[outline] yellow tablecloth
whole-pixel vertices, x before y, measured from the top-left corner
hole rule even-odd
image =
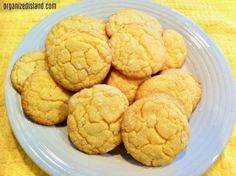
[[[53,12],[53,10],[15,10],[9,11],[1,9],[4,2],[28,2],[30,1],[10,0],[1,0],[0,3],[0,73],[0,153],[0,176],[43,176],[47,174],[37,167],[22,149],[16,140],[10,128],[4,105],[4,83],[7,66],[15,49],[26,33],[36,24],[46,16]],[[204,29],[213,39],[223,51],[236,79],[236,0],[175,0],[157,0],[155,1],[168,6],[184,14],[189,17]],[[227,146],[222,154],[216,162],[205,174],[207,176],[232,176],[236,175],[236,126]],[[47,1],[39,0],[34,0],[34,2],[57,2],[57,9],[61,8],[74,2],[77,0],[45,0]]]

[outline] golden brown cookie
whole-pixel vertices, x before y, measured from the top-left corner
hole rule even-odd
[[[47,68],[47,66],[45,58],[45,54],[44,50],[40,50],[36,51],[32,51],[23,55],[20,59],[16,61],[11,72],[11,80],[13,85],[20,94],[23,88],[24,81],[33,73],[37,71],[44,70],[48,69]]]
[[[187,49],[186,44],[184,40],[183,36],[176,31],[171,29],[170,29],[163,31],[163,38],[164,44],[166,48],[167,53],[166,54],[166,62],[162,70],[165,70],[171,68],[180,68],[183,64],[185,61],[187,53]]]
[[[176,108],[177,106],[181,112],[186,115],[185,108],[181,102],[173,96],[167,93],[156,93],[146,96],[147,97],[158,96],[158,100],[159,99],[166,101],[169,100],[167,101],[171,101],[171,103],[175,104]]]
[[[24,85],[21,97],[22,107],[24,111],[28,116],[29,118],[38,123],[44,125],[52,125],[57,124],[65,120],[68,114],[68,102],[70,95],[70,93],[64,90],[56,84],[56,83],[51,77],[48,71],[39,71],[30,75],[25,82]]]
[[[193,110],[196,107],[201,97],[202,92],[201,89],[201,84],[199,79],[191,74],[191,73],[183,71],[184,70],[176,69],[169,69],[164,71],[163,70],[162,74],[170,74],[174,76],[177,76],[180,80],[184,81],[187,86],[185,87],[190,90],[189,91],[193,99],[192,104],[193,102]]]
[[[159,21],[155,18],[150,15],[138,10],[134,9],[123,9],[119,11],[118,11],[111,16],[110,16],[108,21],[106,25],[106,31],[108,36],[110,37],[117,32],[123,27],[126,25],[131,24],[140,24],[145,26],[149,26],[153,28],[153,30],[158,31],[156,32],[162,33],[162,27]]]
[[[112,36],[110,40],[110,43],[112,51],[112,65],[119,71],[123,74],[128,77],[135,78],[144,78],[158,72],[162,68],[166,58],[166,53],[161,36],[154,31],[153,29],[149,27],[136,24],[131,24],[125,26]]]
[[[129,78],[123,75],[116,70],[114,69],[112,69],[107,79],[106,83],[109,85],[116,87],[122,91],[126,96],[128,98],[129,104],[132,104],[133,100],[134,102],[136,92],[139,86],[144,80],[145,79],[137,79]]]
[[[113,149],[120,144],[121,140],[120,126],[122,114],[128,106],[128,101],[125,95],[118,89],[110,85],[100,84],[88,89],[84,89],[77,93],[72,96],[69,102],[69,114],[67,122],[68,132],[70,138],[73,144],[80,150],[86,153],[91,154],[105,153]]]
[[[166,97],[160,96],[155,94],[155,95],[143,98],[133,103],[125,112],[122,117],[123,118],[122,125],[122,139],[126,149],[129,154],[138,161],[145,165],[150,166],[162,166],[168,164],[175,159],[178,154],[186,148],[189,142],[190,132],[188,124],[186,115],[184,115],[172,100]]]
[[[187,116],[189,119],[193,109],[192,102],[192,96],[188,88],[187,87],[186,83],[177,77],[173,76],[169,74],[164,74],[162,75],[158,75],[144,81],[140,86],[136,94],[136,99],[139,99],[146,96],[156,93],[164,93],[169,94],[174,97],[181,103],[183,104]]]
[[[111,64],[111,52],[110,48],[107,43],[106,40],[102,39],[98,33],[94,31],[78,29],[78,30],[73,32],[69,32],[63,35],[58,36],[56,31],[49,33],[46,44],[46,51],[48,64],[50,72],[55,81],[59,84],[66,89],[73,91],[77,91],[84,88],[93,86],[95,84],[101,83],[106,76],[109,71]]]
[[[64,33],[72,32],[70,31],[85,30],[92,30],[98,32],[102,38],[107,38],[106,36],[105,25],[103,21],[99,19],[94,18],[94,17],[78,15],[76,15],[74,16],[66,17],[53,26],[48,35],[48,37],[52,36],[55,38],[61,38],[59,37],[66,34]]]

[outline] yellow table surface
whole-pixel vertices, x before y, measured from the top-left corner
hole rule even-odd
[[[1,7],[0,8],[0,176],[43,176],[48,175],[38,167],[24,152],[12,133],[7,117],[4,101],[4,81],[8,64],[16,48],[22,39],[29,30],[46,16],[52,13],[55,10],[15,10],[9,11],[1,9],[3,2],[28,2],[30,1],[10,0],[1,0],[0,3]],[[236,1],[234,0],[156,0],[156,2],[166,5],[184,14],[189,17],[206,31],[223,51],[232,70],[235,78],[236,78]],[[207,176],[236,176],[236,126],[231,137],[231,138],[222,154],[218,159],[205,174]],[[57,10],[76,1],[77,0],[48,0],[44,1],[36,0],[32,2],[57,2]]]

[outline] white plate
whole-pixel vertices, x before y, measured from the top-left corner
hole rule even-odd
[[[43,169],[51,175],[64,176],[72,175],[89,176],[102,176],[106,175],[121,176],[151,176],[156,175],[161,176],[165,175],[186,176],[200,175],[213,163],[222,151],[229,138],[233,128],[236,116],[236,99],[234,81],[230,70],[222,54],[210,38],[198,26],[182,15],[168,8],[158,4],[143,0],[139,1],[131,0],[106,0],[94,1],[90,0],[74,4],[58,11],[47,17],[32,29],[24,38],[16,50],[13,56],[8,69],[5,85],[5,98],[7,111],[11,126],[17,138],[21,145],[30,157]],[[32,50],[44,48],[45,37],[50,29],[56,22],[65,17],[77,14],[88,15],[106,20],[111,14],[122,8],[134,8],[145,11],[159,19],[165,28],[172,28],[180,32],[185,38],[187,43],[188,51],[187,59],[184,67],[196,75],[201,79],[203,95],[199,105],[193,114],[190,121],[191,133],[191,139],[188,148],[178,156],[176,160],[171,164],[165,167],[155,168],[148,168],[137,164],[130,158],[125,155],[114,154],[98,155],[86,155],[73,148],[69,142],[65,126],[45,127],[34,123],[27,119],[23,114],[20,102],[20,96],[13,88],[10,81],[10,72],[15,61],[23,54]]]

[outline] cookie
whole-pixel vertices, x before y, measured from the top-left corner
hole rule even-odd
[[[32,51],[21,56],[19,60],[16,61],[11,72],[11,81],[15,89],[20,93],[22,92],[24,81],[33,73],[37,71],[44,70],[48,69],[47,68],[47,66],[45,58],[45,53],[43,50],[40,50],[36,51]]]
[[[73,31],[82,30],[92,30],[97,32],[97,33],[101,35],[99,36],[106,39],[107,38],[105,29],[105,25],[103,21],[99,19],[94,18],[94,17],[78,15],[73,16],[67,17],[66,17],[53,26],[53,27],[48,34],[48,37],[59,38],[66,33]]]
[[[44,125],[54,125],[59,123],[65,120],[68,114],[68,104],[70,93],[64,90],[56,84],[56,83],[51,77],[48,71],[39,71],[30,75],[27,79],[24,84],[22,93],[21,97],[22,107],[24,111],[28,116],[29,118],[38,123]]]
[[[72,96],[69,101],[69,115],[67,121],[68,134],[72,142],[79,150],[89,154],[105,153],[113,149],[120,144],[121,140],[120,126],[121,122],[121,116],[128,106],[128,101],[125,95],[118,89],[112,86],[101,84],[100,85],[96,85],[91,88],[84,89],[77,93]]]
[[[126,149],[129,154],[138,161],[147,166],[162,166],[168,164],[175,159],[178,154],[186,148],[189,142],[190,134],[190,130],[188,124],[186,115],[182,113],[172,100],[158,95],[154,95],[147,97],[143,98],[133,103],[125,112],[122,117],[122,139]]]
[[[131,24],[125,26],[112,36],[110,40],[110,44],[112,51],[112,66],[123,74],[128,77],[135,78],[144,78],[158,72],[163,66],[165,62],[166,57],[166,53],[164,45],[161,36],[156,33],[153,29],[149,27],[136,24]]]
[[[162,70],[165,70],[171,68],[180,68],[183,64],[185,61],[187,53],[187,49],[186,44],[184,40],[183,36],[176,31],[171,29],[170,29],[163,31],[163,38],[164,44],[166,48],[167,53],[166,54],[166,62]]]
[[[202,92],[201,89],[201,84],[199,79],[191,74],[191,73],[183,71],[184,70],[176,69],[169,69],[164,71],[163,70],[162,74],[170,74],[174,76],[177,76],[180,80],[184,81],[187,86],[185,87],[190,90],[189,91],[193,98],[192,105],[194,110],[197,105],[201,97]]]
[[[181,103],[183,104],[187,118],[188,116],[189,119],[193,109],[192,102],[192,96],[184,81],[183,81],[177,77],[173,76],[169,74],[165,74],[161,75],[158,75],[144,81],[140,86],[137,91],[136,96],[136,100],[149,95],[156,93],[164,93],[169,94],[174,97]]]
[[[166,101],[168,100],[169,101],[175,105],[184,115],[186,115],[185,108],[181,102],[173,96],[167,93],[156,93],[146,96],[147,97],[158,96],[158,100],[159,99]]]
[[[112,69],[106,81],[106,84],[116,87],[122,91],[126,96],[128,98],[129,104],[132,104],[133,100],[134,102],[136,92],[139,86],[144,80],[145,79],[137,79],[129,78],[123,75],[116,70],[114,69]]]
[[[81,89],[93,86],[95,84],[101,83],[104,79],[109,71],[111,65],[111,61],[112,57],[110,48],[107,43],[106,40],[102,39],[98,33],[94,31],[78,29],[77,31],[69,32],[63,35],[54,35],[57,31],[50,33],[47,39],[46,46],[46,52],[49,69],[52,76],[57,83],[66,89],[73,91],[78,91]]]
[[[119,11],[118,11],[111,16],[110,16],[106,25],[106,31],[108,36],[110,37],[117,32],[123,27],[128,24],[140,24],[145,26],[149,26],[153,28],[153,30],[158,31],[156,32],[162,33],[162,27],[159,21],[155,18],[150,15],[138,10],[134,9],[123,9]]]

